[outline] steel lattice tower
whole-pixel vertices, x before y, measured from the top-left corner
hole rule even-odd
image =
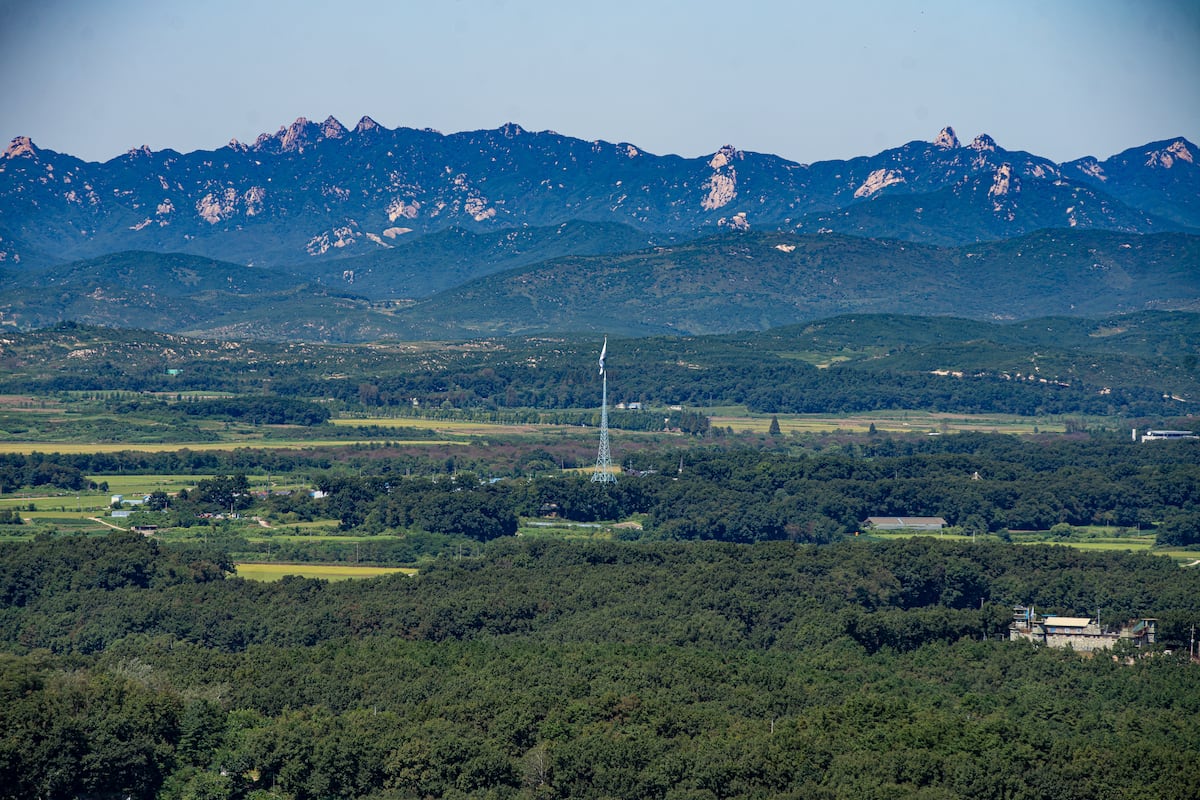
[[[595,470],[591,478],[592,482],[616,483],[616,476],[612,466],[609,442],[607,403],[607,376],[605,370],[605,361],[607,345],[606,338],[600,355],[599,364],[602,380],[602,406],[600,428],[600,441]]]

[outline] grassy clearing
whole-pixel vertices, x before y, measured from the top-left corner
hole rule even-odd
[[[525,537],[531,537],[583,539],[611,539],[613,535],[613,526],[597,523],[576,523],[560,520],[523,520],[518,528],[517,535]]]
[[[1044,532],[1017,532],[1012,535],[1012,543],[1020,545],[1066,546],[1085,551],[1107,551],[1145,553],[1170,557],[1182,565],[1189,565],[1200,560],[1200,550],[1170,549],[1155,549],[1155,536],[1151,534],[1142,534],[1119,537],[1075,537],[1063,539],[1056,538]],[[929,537],[944,540],[972,540],[969,535],[909,531],[885,532],[873,532],[868,535],[873,539],[888,540],[905,539],[915,537]],[[986,534],[978,537],[977,541],[1001,541],[995,534]]]
[[[857,358],[862,358],[865,353],[883,354],[887,352],[887,348],[877,347],[860,350],[844,351],[840,354],[832,354],[827,352],[809,351],[777,352],[778,357],[788,360],[798,360],[823,369],[838,363],[847,361]]]
[[[344,426],[371,426],[403,428],[434,431],[440,433],[472,436],[493,435],[499,432],[510,433],[533,433],[545,427],[528,424],[515,424],[452,420],[443,420],[413,417],[370,417],[366,418],[337,418],[330,421],[335,425]]]
[[[90,517],[107,515],[109,511],[108,499],[82,497],[78,499],[73,495],[60,497],[25,499],[16,500],[9,498],[0,501],[0,508],[15,508],[24,519],[39,521],[50,519],[82,519]],[[31,502],[35,510],[28,510]]]
[[[811,415],[795,414],[763,415],[737,412],[729,408],[712,409],[710,419],[714,427],[731,428],[738,433],[745,432],[763,434],[767,433],[772,417],[777,417],[782,434],[845,432],[867,433],[873,424],[878,432],[936,434],[962,432],[979,432],[1024,434],[1065,432],[1065,423],[1051,418],[1033,418],[1010,415],[983,415],[951,414],[915,411],[897,411],[842,415]]]
[[[120,452],[124,451],[157,453],[183,450],[200,451],[226,451],[238,449],[269,450],[304,450],[322,448],[345,448],[375,444],[382,444],[387,441],[381,438],[357,440],[263,440],[249,439],[236,441],[185,443],[92,443],[66,442],[0,442],[0,454],[24,454],[37,453],[84,454]],[[406,446],[440,446],[465,444],[460,442],[419,439],[389,443]]]
[[[4,535],[15,540],[30,538],[38,534],[52,531],[63,534],[106,534],[112,532],[113,528],[82,516],[42,515],[34,515],[22,514],[26,520],[25,524],[18,526],[4,526]]]
[[[268,582],[276,581],[290,575],[334,581],[339,580],[368,578],[397,573],[412,575],[417,573],[416,568],[400,568],[345,565],[276,564],[248,563],[236,563],[238,576],[253,580]]]
[[[1121,539],[1113,539],[1071,540],[1065,543],[1082,550],[1133,551],[1142,551],[1151,549],[1154,544],[1154,536],[1132,537]]]
[[[394,540],[403,540],[404,536],[374,535],[340,535],[333,533],[289,534],[256,535],[252,532],[244,536],[247,542],[258,543],[272,542],[277,543],[304,543],[327,542],[354,543],[367,543]],[[336,530],[336,523],[323,530],[330,531]]]
[[[92,475],[87,477],[89,481],[108,484],[108,496],[119,494],[133,496],[149,494],[157,489],[173,495],[182,489],[194,489],[198,481],[208,479],[209,475],[181,474],[168,475]],[[255,474],[246,473],[247,480],[252,491],[282,490],[307,491],[312,487],[308,482],[296,480],[295,476],[286,473],[282,475],[261,473]]]
[[[971,541],[973,537],[969,535],[944,533],[909,531],[877,531],[873,530],[860,535],[866,536],[871,539],[886,540],[903,540],[916,537],[929,538],[946,541]],[[999,537],[989,534],[978,537],[978,540],[988,540],[999,541]]]
[[[196,482],[206,476],[177,474],[169,475],[122,475],[100,475],[88,476],[88,480],[97,483],[107,483],[109,495],[134,495],[149,494],[156,490],[162,490],[172,495],[182,489],[195,489]]]

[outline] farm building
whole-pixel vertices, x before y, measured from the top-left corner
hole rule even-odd
[[[947,525],[945,519],[940,517],[868,517],[863,527],[879,530],[939,531]]]
[[[1014,609],[1013,622],[1009,625],[1010,641],[1026,640],[1059,648],[1066,648],[1089,652],[1095,650],[1112,648],[1118,641],[1126,640],[1139,647],[1156,643],[1156,619],[1138,619],[1117,630],[1103,630],[1098,621],[1088,617],[1038,616],[1032,608],[1018,606]]]

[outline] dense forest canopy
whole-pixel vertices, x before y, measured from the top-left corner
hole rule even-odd
[[[1179,798],[1194,796],[1187,777],[1200,768],[1200,672],[1180,655],[1081,656],[998,639],[1016,600],[1063,612],[1100,601],[1115,614],[1156,615],[1173,635],[1200,614],[1200,575],[1158,557],[920,541],[834,545],[631,544],[501,540],[475,558],[438,560],[417,576],[331,584],[296,577],[268,585],[221,577],[230,567],[213,551],[174,551],[136,536],[56,538],[0,549],[4,656],[0,657],[0,797],[266,798],[549,797],[945,797],[1046,798],[1112,796]]]

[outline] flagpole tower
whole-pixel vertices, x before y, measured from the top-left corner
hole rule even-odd
[[[602,380],[602,406],[600,428],[600,444],[595,469],[591,478],[592,482],[611,483],[616,483],[616,477],[612,466],[609,442],[607,403],[607,376],[605,370],[605,361],[607,346],[607,341],[605,337],[599,360],[599,367]]]

